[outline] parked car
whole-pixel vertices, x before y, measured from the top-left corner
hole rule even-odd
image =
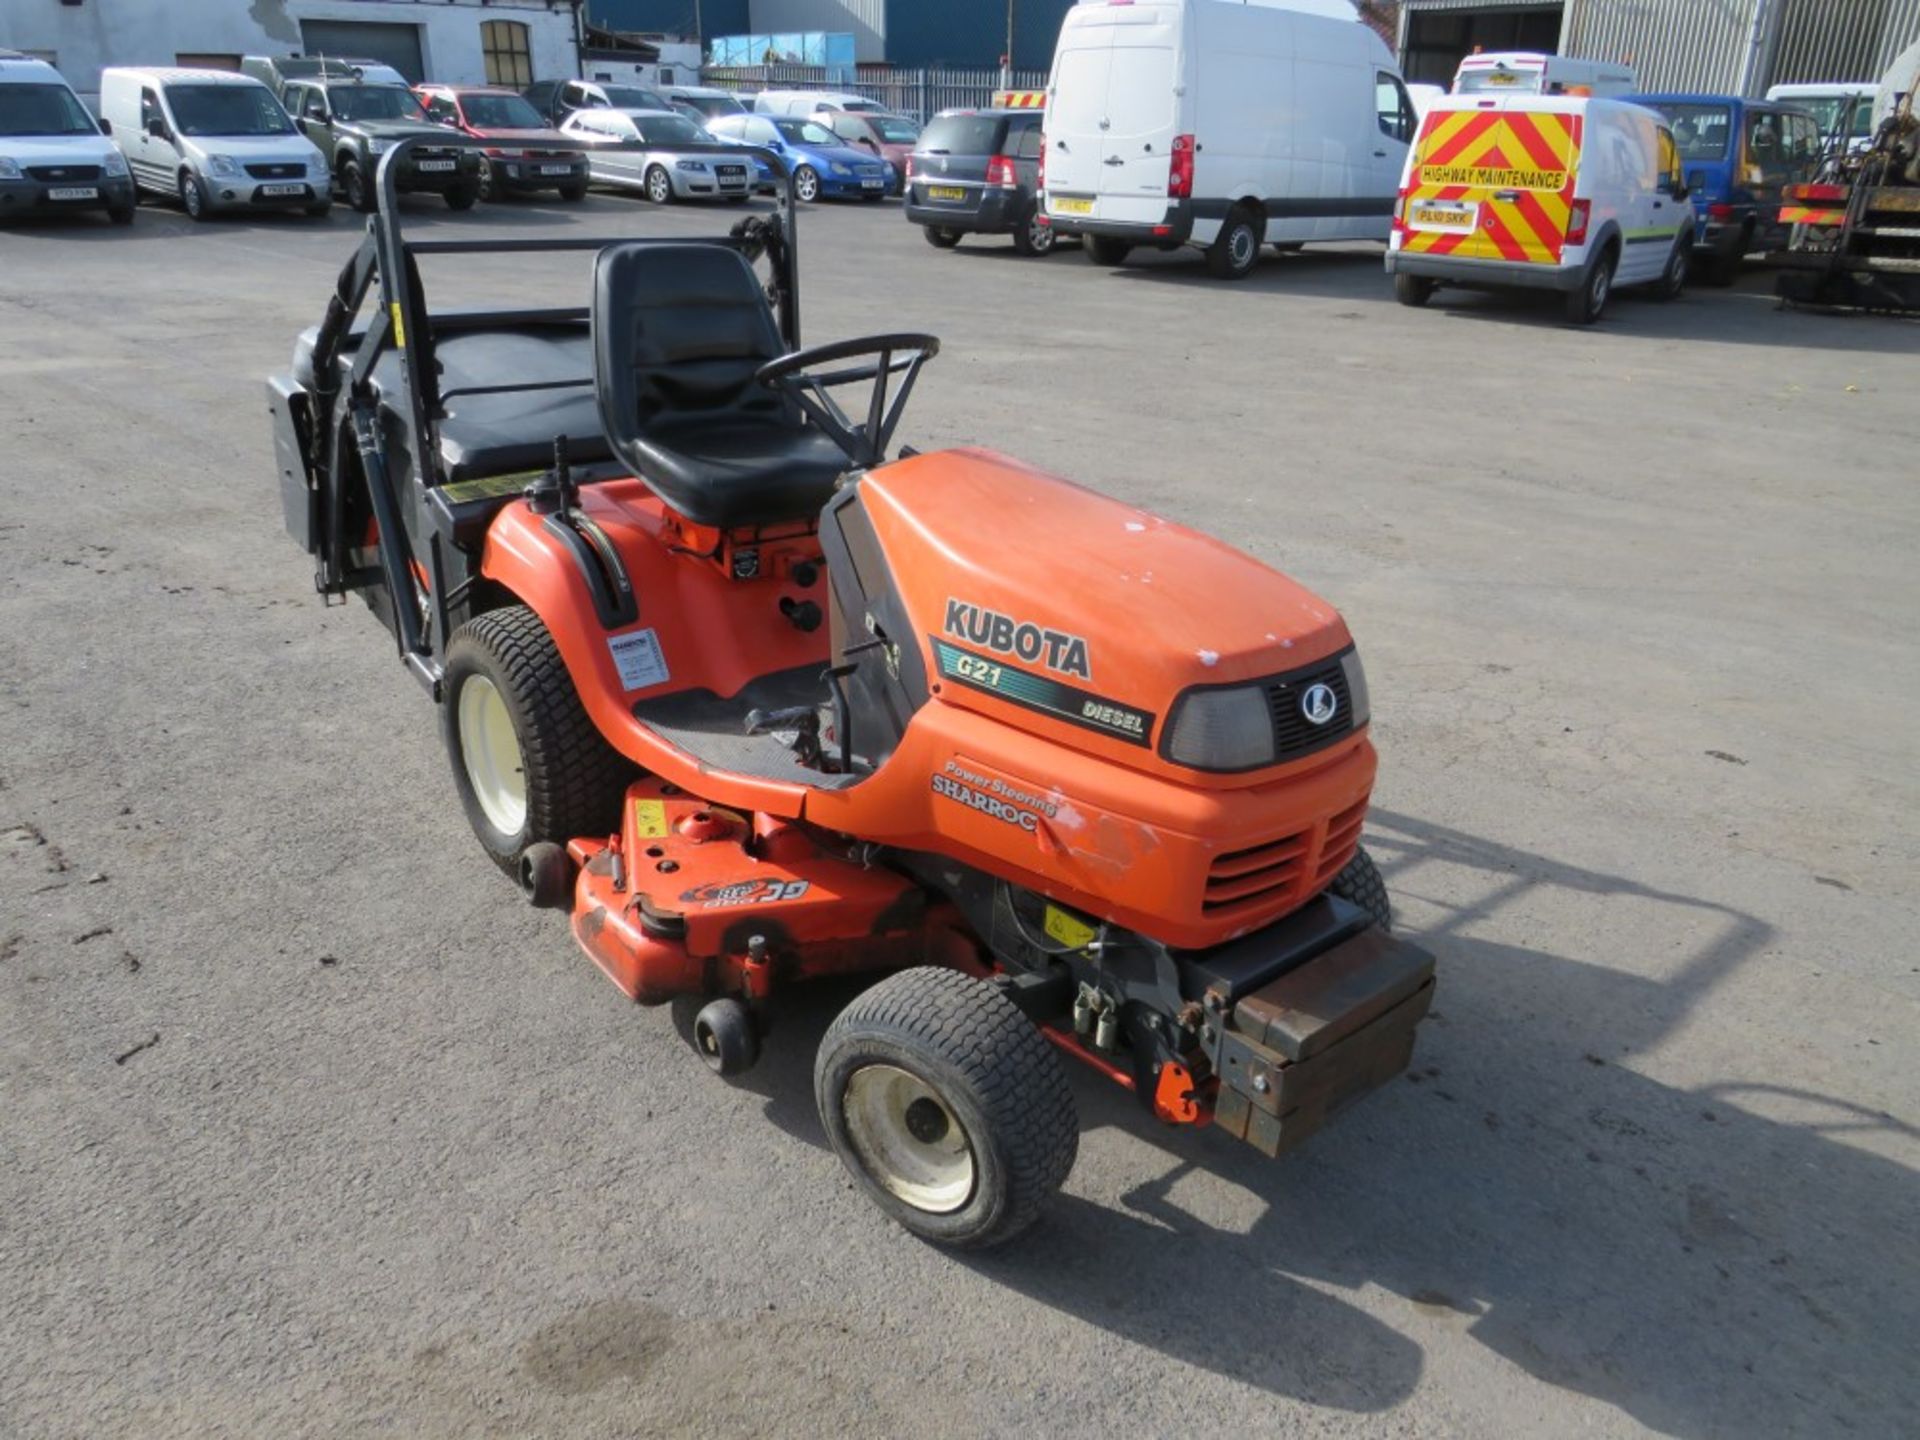
[[[748,113],[748,108],[734,92],[722,88],[677,85],[662,87],[662,93],[672,107],[703,125],[706,121],[723,115]]]
[[[1864,150],[1872,139],[1876,88],[1873,82],[1850,83],[1788,83],[1772,85],[1766,93],[1765,100],[1786,103],[1811,112],[1828,146],[1841,150]]]
[[[136,210],[135,188],[125,159],[53,66],[17,51],[0,50],[0,221],[24,214],[104,209],[115,224],[131,224]]]
[[[1039,191],[1043,117],[1040,111],[953,109],[936,115],[922,134],[908,162],[905,211],[908,221],[921,225],[927,242],[941,249],[956,247],[965,234],[1008,234],[1021,255],[1045,255],[1053,249],[1057,233],[1040,212]]]
[[[894,187],[892,168],[887,162],[841,142],[831,131],[814,121],[796,117],[745,114],[719,117],[709,123],[708,132],[720,138],[760,146],[781,154],[787,160],[796,196],[802,203],[837,197],[879,201]]]
[[[307,137],[330,160],[334,182],[353,209],[370,214],[377,206],[375,184],[379,157],[399,141],[414,136],[445,137],[445,129],[430,120],[415,94],[404,86],[333,79],[290,81],[287,87],[287,107]],[[395,177],[399,193],[438,193],[453,210],[469,210],[479,196],[478,152],[469,146],[418,147]]]
[[[640,190],[659,205],[682,199],[746,200],[753,191],[751,157],[730,158],[706,153],[685,153],[685,147],[712,144],[711,137],[692,121],[673,111],[595,108],[576,111],[562,126],[562,133],[585,147],[594,183]]]
[[[240,72],[263,83],[284,103],[286,84],[297,79],[339,79],[405,86],[410,83],[399,71],[381,62],[365,58],[293,55],[284,56],[246,56],[242,58]]]
[[[1214,276],[1235,280],[1253,273],[1262,242],[1293,249],[1303,242],[1387,238],[1397,185],[1416,122],[1414,107],[1384,43],[1367,26],[1300,11],[1217,0],[1144,0],[1131,6],[1077,5],[1067,11],[1059,33],[1046,110],[1045,210],[1057,232],[1086,236],[1086,253],[1097,265],[1118,265],[1134,246],[1202,248]]]
[[[99,103],[101,119],[129,166],[138,190],[178,199],[189,217],[199,222],[222,210],[299,209],[319,218],[332,208],[329,161],[295,125],[275,96],[262,81],[231,72],[205,69],[109,67],[101,72]]]
[[[556,190],[564,201],[580,201],[587,193],[589,174],[586,155],[519,94],[506,88],[427,85],[415,89],[430,120],[489,143],[478,161],[478,180],[481,197],[489,201],[549,189]]]
[[[637,85],[574,79],[570,80],[535,82],[520,93],[557,128],[575,110],[595,108],[618,108],[634,110],[671,111],[673,107],[667,97],[655,90]]]
[[[820,111],[811,118],[829,129],[844,143],[885,159],[894,167],[896,178],[895,194],[902,194],[907,163],[920,137],[921,127],[909,118],[885,112]]]
[[[1518,93],[1504,96],[1450,95],[1430,105],[1402,178],[1386,265],[1401,304],[1425,305],[1439,286],[1546,289],[1564,294],[1567,319],[1574,324],[1593,324],[1618,286],[1646,286],[1660,300],[1678,297],[1687,278],[1694,228],[1680,155],[1672,130],[1657,111],[1621,100]]]
[[[766,90],[754,95],[753,113],[805,117],[822,112],[887,112],[887,107],[879,101],[853,93],[822,90]]]
[[[1659,111],[1671,122],[1695,215],[1694,266],[1700,277],[1717,286],[1733,283],[1747,254],[1785,248],[1788,228],[1778,218],[1786,186],[1811,180],[1823,157],[1826,146],[1816,116],[1801,107],[1727,95],[1671,94],[1634,96],[1634,101]]]

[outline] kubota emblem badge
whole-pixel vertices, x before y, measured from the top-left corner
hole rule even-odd
[[[1315,683],[1306,689],[1300,700],[1300,710],[1305,719],[1315,726],[1325,725],[1333,719],[1337,709],[1337,696],[1330,686],[1324,683]]]

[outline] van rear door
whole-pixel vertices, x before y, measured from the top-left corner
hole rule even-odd
[[[1176,5],[1075,6],[1067,15],[1050,83],[1046,123],[1048,208],[1052,214],[1151,225],[1164,220],[1176,114],[1177,56],[1175,42],[1183,7]]]
[[[1583,132],[1583,114],[1576,108],[1536,109],[1432,108],[1424,118],[1400,206],[1403,250],[1485,260],[1558,265],[1567,243]]]

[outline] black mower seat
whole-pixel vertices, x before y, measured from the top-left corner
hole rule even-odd
[[[600,418],[614,455],[678,512],[698,524],[728,527],[779,523],[818,515],[848,463],[842,451],[783,397],[754,381],[757,369],[786,352],[768,300],[748,261],[732,249],[692,242],[683,245],[633,244],[608,247],[597,256],[594,279],[594,362]]]

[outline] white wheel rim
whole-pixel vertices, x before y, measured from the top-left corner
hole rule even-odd
[[[517,734],[500,691],[488,677],[479,674],[469,676],[460,688],[457,717],[463,765],[470,785],[489,823],[505,836],[516,836],[524,826],[527,812],[526,785]]]
[[[803,170],[796,179],[796,191],[798,198],[804,201],[811,201],[817,192],[818,182],[815,176],[809,171]]]
[[[866,1173],[887,1191],[914,1208],[930,1214],[950,1214],[967,1204],[975,1189],[976,1165],[972,1147],[960,1122],[934,1089],[918,1076],[892,1065],[877,1063],[861,1067],[848,1078],[841,1102],[850,1140]]]
[[[657,201],[664,201],[670,188],[670,181],[664,172],[656,170],[649,179],[648,186],[651,196]]]

